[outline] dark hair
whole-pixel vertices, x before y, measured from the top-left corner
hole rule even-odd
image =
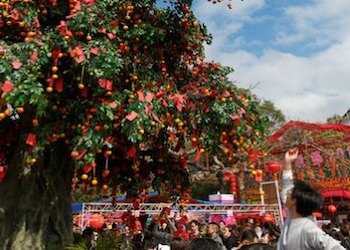
[[[274,250],[275,248],[266,244],[260,243],[254,243],[256,244],[244,245],[239,249],[242,250]]]
[[[245,231],[242,233],[241,240],[242,243],[244,240],[248,240],[250,242],[254,242],[254,238],[257,238],[256,232],[253,230],[250,229]]]
[[[349,226],[346,224],[341,224],[340,227],[340,231],[343,237],[348,237],[349,235]]]
[[[292,190],[291,197],[296,200],[296,209],[297,213],[304,217],[309,216],[311,215],[313,211],[317,210],[322,203],[323,201],[322,196],[320,193],[305,182],[300,180],[295,180],[294,183],[294,187]]]
[[[82,233],[83,237],[88,237],[93,235],[93,229],[90,227],[86,227],[83,231]]]
[[[264,228],[269,232],[270,236],[275,238],[279,238],[281,231],[278,225],[275,224],[271,222],[267,222],[264,224]]]
[[[171,242],[170,246],[172,250],[185,250],[186,246],[186,242],[184,241],[180,238],[173,238],[173,240]]]
[[[221,250],[222,248],[221,244],[217,242],[212,239],[208,238],[198,238],[194,240],[190,243],[190,245],[185,249],[188,250]]]

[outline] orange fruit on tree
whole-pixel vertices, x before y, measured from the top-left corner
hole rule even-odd
[[[33,119],[32,122],[33,126],[35,126],[35,127],[39,125],[39,121],[37,119]]]
[[[18,113],[23,113],[24,112],[24,108],[22,107],[17,107],[16,110]]]
[[[5,115],[7,116],[11,116],[12,112],[10,109],[6,109],[4,112]]]

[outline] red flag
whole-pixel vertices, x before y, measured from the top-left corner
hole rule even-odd
[[[13,84],[9,81],[5,81],[2,87],[2,91],[5,93],[9,92],[14,88]]]
[[[134,157],[136,154],[136,147],[134,146],[127,152],[127,156],[130,158]]]
[[[75,158],[78,160],[80,160],[84,155],[87,151],[88,150],[84,150]]]
[[[113,109],[117,107],[117,103],[116,102],[112,102],[108,105]]]
[[[202,152],[198,149],[196,152],[194,160],[198,162],[200,158],[201,153]]]
[[[83,172],[86,173],[90,172],[92,170],[92,166],[90,165],[85,165],[83,168]]]
[[[12,65],[14,69],[19,69],[22,65],[22,63],[18,61],[14,61],[13,60]]]
[[[162,102],[162,106],[165,107],[169,106],[168,105],[166,101],[164,99]]]
[[[27,138],[26,143],[27,144],[31,146],[35,146],[36,144],[36,135],[32,133],[29,133]]]
[[[139,115],[134,111],[133,111],[127,115],[126,118],[127,119],[130,121],[132,121]]]
[[[92,54],[97,55],[99,54],[99,48],[91,48],[90,51]]]
[[[143,91],[139,90],[138,92],[137,90],[137,93],[139,101],[144,101],[145,100]]]
[[[153,110],[153,106],[151,105],[145,107],[145,112],[147,115],[151,115],[151,111]]]
[[[31,55],[30,53],[31,64],[34,64],[32,65],[36,64],[38,57],[38,53],[35,49]]]
[[[238,115],[230,115],[230,118],[233,120],[237,120],[241,117]]]
[[[179,94],[177,94],[175,95],[173,100],[178,110],[181,112],[183,104],[183,96]]]
[[[111,80],[100,78],[102,79],[97,80],[99,81],[99,85],[103,88],[105,88],[107,90],[112,90],[112,82]]]
[[[112,33],[107,33],[107,35],[110,40],[114,40],[116,37],[116,35]]]
[[[55,84],[55,88],[57,92],[63,92],[63,80],[64,79],[60,78],[56,80]]]
[[[80,54],[82,55],[79,55],[74,58],[77,63],[79,64],[84,61],[86,60],[86,58],[84,54]]]
[[[152,115],[154,120],[158,122],[160,122],[160,121],[157,115],[153,114]]]
[[[153,100],[154,94],[152,93],[148,93],[145,98],[145,99],[147,102],[151,102]]]

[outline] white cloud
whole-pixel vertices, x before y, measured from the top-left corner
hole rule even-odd
[[[349,0],[339,0],[335,1],[323,0],[312,0],[305,6],[292,6],[285,9],[284,13],[284,17],[280,25],[280,29],[278,32],[275,43],[280,44],[288,44],[308,40],[307,42],[314,46],[324,46],[342,39],[345,35],[349,33],[350,13],[350,7]],[[283,24],[293,28],[286,30]]]
[[[268,50],[264,52],[262,56],[258,57],[246,51],[239,51],[231,53],[220,54],[216,59],[224,65],[230,65],[236,70],[231,79],[236,81],[238,86],[248,88],[259,83],[252,91],[261,98],[273,101],[277,107],[283,111],[287,118],[309,121],[325,121],[327,117],[337,113],[342,115],[350,105],[350,86],[349,82],[350,76],[350,37],[341,44],[335,45],[323,52],[308,58],[283,53],[273,50]]]
[[[230,41],[233,32],[244,31],[245,22],[250,22],[256,12],[264,6],[265,2],[252,0],[241,3],[250,5],[240,12],[239,6],[234,11],[239,13],[232,13],[228,10],[222,10],[207,8],[204,3],[200,10],[202,22],[209,23],[209,32],[213,33],[214,41],[213,45],[206,48],[207,58],[235,68],[232,78],[238,86],[248,88],[259,83],[252,91],[261,98],[273,101],[276,107],[282,110],[288,119],[316,122],[325,122],[327,117],[337,114],[343,115],[350,106],[350,35],[349,20],[350,7],[349,0],[328,1],[324,0],[310,1],[309,5],[301,7],[290,7],[284,10],[292,27],[292,32],[288,26],[283,30],[281,25],[278,37],[280,43],[303,41],[307,47],[309,42],[315,45],[328,45],[323,50],[308,56],[298,56],[291,50],[287,52],[279,51],[275,48],[265,48],[260,56],[250,51],[243,50],[241,46],[245,41],[244,36],[235,36],[236,40]],[[218,29],[221,23],[223,30],[226,25],[232,26],[229,33]],[[219,12],[224,16],[225,21],[217,22],[216,16]],[[253,41],[259,43],[259,38],[257,33],[257,41]],[[240,18],[232,17],[236,15]]]
[[[204,24],[208,27],[209,32],[213,34],[214,38],[213,42],[213,46],[222,46],[230,44],[230,35],[236,33],[241,30],[245,23],[250,22],[256,21],[259,19],[253,19],[252,16],[255,12],[259,10],[265,6],[265,1],[263,0],[244,1],[239,0],[231,1],[233,6],[233,10],[228,10],[227,6],[223,3],[213,4],[207,3],[203,3],[203,0],[198,0],[194,2],[195,9],[195,13],[199,20],[205,20]]]

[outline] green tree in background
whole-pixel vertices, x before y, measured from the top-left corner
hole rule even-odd
[[[189,188],[186,145],[190,145],[195,151],[194,159],[199,160],[206,153],[225,156],[228,163],[237,155],[252,148],[264,135],[266,125],[257,109],[257,104],[248,92],[242,92],[226,77],[232,70],[213,62],[206,62],[203,53],[203,44],[210,41],[205,26],[196,19],[191,10],[191,0],[171,1],[160,9],[153,0],[12,0],[0,2],[0,166],[0,241],[6,249],[43,249],[47,247],[68,245],[72,242],[71,190],[78,188],[91,192],[102,192],[113,197],[119,192],[126,192],[133,196],[143,193],[150,187],[156,190],[180,195]]]
[[[271,101],[267,100],[263,100],[260,104],[260,111],[262,115],[263,116],[267,117],[267,118],[269,121],[269,125],[268,125],[270,134],[271,133],[275,132],[279,129],[286,123],[285,117],[281,110],[277,109],[273,103]]]

